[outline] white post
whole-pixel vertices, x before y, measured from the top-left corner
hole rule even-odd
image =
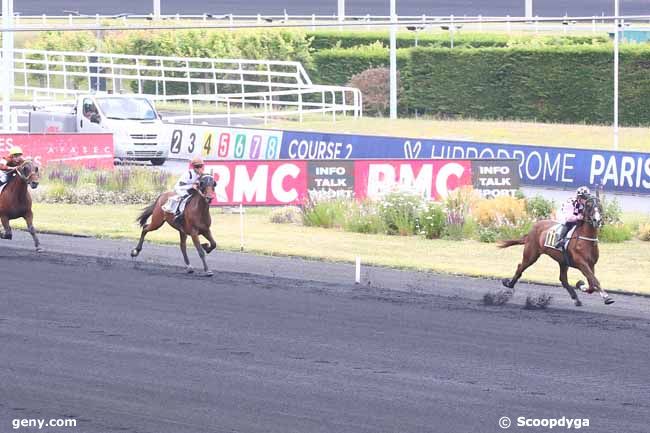
[[[244,250],[244,210],[243,205],[244,204],[240,203],[239,214],[240,212],[240,251],[243,252]]]
[[[159,20],[161,16],[161,0],[153,0],[153,17],[155,20]]]
[[[533,0],[525,0],[525,17],[527,20],[531,20],[533,16]]]
[[[397,25],[396,0],[390,0],[390,17],[392,25],[390,27],[390,119],[397,119],[397,68],[396,43]]]
[[[3,95],[2,104],[2,113],[3,121],[2,126],[3,130],[7,131],[11,129],[10,101],[13,91],[13,60],[14,38],[13,32],[9,31],[5,31],[2,35],[3,46],[2,65],[4,74],[2,78],[2,91]],[[6,29],[11,29],[13,26],[13,0],[2,0],[2,26]]]
[[[337,11],[338,21],[340,22],[344,22],[345,20],[345,0],[338,0],[338,13]]]
[[[620,33],[619,22],[619,0],[615,0],[615,25],[614,48],[614,121],[613,125],[614,129],[614,149],[618,151],[619,139],[619,48],[620,38],[619,31]]]
[[[356,257],[355,266],[355,282],[356,284],[360,284],[361,280],[361,261],[359,256]]]

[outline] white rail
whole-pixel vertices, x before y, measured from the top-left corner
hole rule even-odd
[[[306,113],[330,114],[334,120],[337,115],[362,116],[362,96],[358,89],[347,87],[314,85],[300,62],[286,61],[271,61],[126,55],[88,52],[71,52],[16,49],[14,53],[14,94],[21,93],[35,97],[65,98],[92,91],[125,92],[146,95],[158,102],[180,102],[186,104],[180,108],[190,113],[168,118],[181,120],[205,118],[260,117],[266,119],[276,116],[297,116],[301,120]],[[199,115],[196,111],[211,112]],[[204,104],[200,111],[198,104]]]
[[[342,22],[336,14],[327,15],[319,14],[292,15],[288,14],[261,15],[212,14],[208,13],[183,15],[179,14],[161,15],[159,19],[150,14],[87,15],[74,12],[61,15],[16,15],[14,25],[18,27],[28,25],[61,25],[73,27],[91,24],[122,25],[136,24],[143,21],[176,23],[183,21],[223,23],[235,27],[242,24],[253,23],[258,25],[271,24],[301,24],[307,27],[311,24],[315,28],[319,25],[334,24],[343,26],[356,25],[366,25],[370,28],[373,24],[386,23],[392,18],[387,15],[346,15]],[[607,21],[612,21],[604,13],[587,17],[582,17],[578,23],[571,16],[545,17],[494,16],[474,15],[401,15],[397,17],[398,23],[407,22],[410,26],[419,21],[428,26],[443,25],[454,22],[469,21],[462,24],[465,28],[477,31],[488,30],[502,31],[567,32],[598,32],[607,31]],[[650,16],[640,15],[626,18],[626,22],[637,24],[650,24]]]

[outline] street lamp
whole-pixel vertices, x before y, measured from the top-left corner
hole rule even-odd
[[[390,119],[397,119],[397,68],[396,43],[397,25],[396,0],[390,0],[390,19],[391,23],[390,30]]]
[[[10,128],[10,101],[13,91],[13,71],[14,67],[13,62],[14,34],[10,30],[13,26],[13,0],[2,0],[2,25],[5,30],[2,36],[3,55],[2,60],[3,71],[2,84],[2,116],[3,120],[2,127],[7,132]]]
[[[161,15],[161,0],[153,0],[153,18],[156,19],[160,19]]]

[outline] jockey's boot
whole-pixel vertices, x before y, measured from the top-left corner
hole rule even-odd
[[[568,231],[568,227],[566,224],[562,226],[562,230],[560,234],[559,238],[556,243],[555,248],[560,249],[562,249],[566,235]]]
[[[183,223],[183,217],[181,212],[177,210],[175,214],[174,221],[175,224],[180,227]]]

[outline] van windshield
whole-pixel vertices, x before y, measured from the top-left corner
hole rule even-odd
[[[156,113],[150,102],[144,98],[113,98],[97,98],[97,102],[101,110],[107,118],[125,120],[156,120]]]

